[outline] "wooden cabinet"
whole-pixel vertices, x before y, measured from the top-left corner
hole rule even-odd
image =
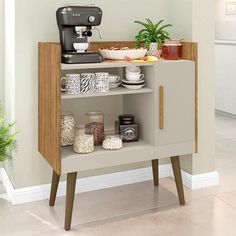
[[[39,124],[38,128],[39,138],[38,150],[53,168],[53,174],[50,201],[50,206],[54,205],[60,174],[67,174],[67,192],[66,207],[65,230],[70,229],[75,183],[77,172],[126,164],[145,161],[152,161],[155,186],[158,186],[158,159],[170,157],[174,171],[179,197],[180,204],[184,204],[183,187],[180,172],[179,155],[194,153],[196,137],[196,110],[196,85],[195,62],[186,60],[172,61],[163,61],[155,63],[131,63],[140,67],[145,76],[146,87],[139,90],[131,90],[124,88],[113,89],[106,93],[101,93],[70,95],[61,94],[61,77],[70,72],[101,71],[116,72],[122,77],[128,62],[106,62],[94,64],[85,64],[71,65],[61,64],[60,57],[61,53],[59,43],[39,43]],[[62,111],[72,111],[81,124],[85,112],[94,109],[103,111],[105,115],[105,125],[108,129],[112,127],[117,116],[123,113],[130,113],[135,115],[137,121],[140,125],[140,142],[126,143],[121,150],[109,152],[97,146],[95,152],[83,155],[74,153],[72,147],[60,148],[61,128],[60,119]],[[196,44],[187,44],[183,54],[190,60],[192,55],[196,57]],[[191,53],[187,53],[189,49]]]

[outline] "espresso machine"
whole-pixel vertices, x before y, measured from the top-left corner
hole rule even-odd
[[[96,26],[100,25],[102,17],[102,11],[100,8],[93,6],[65,6],[67,7],[62,7],[57,10],[56,14],[60,37],[61,48],[62,52],[62,63],[72,64],[89,63],[99,63],[103,61],[102,56],[97,52],[87,51],[89,44],[90,38],[93,34],[93,30],[97,30],[99,33],[101,39],[102,37],[101,33]]]

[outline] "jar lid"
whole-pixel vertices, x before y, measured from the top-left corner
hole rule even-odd
[[[130,114],[124,114],[119,116],[119,120],[121,124],[133,124],[134,122],[135,116]]]

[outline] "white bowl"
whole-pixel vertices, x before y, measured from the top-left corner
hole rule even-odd
[[[117,50],[103,49],[99,49],[100,54],[102,55],[104,59],[117,60],[126,60],[128,58],[133,60],[134,59],[141,59],[139,58],[144,57],[147,52],[147,49],[137,49],[121,50]]]

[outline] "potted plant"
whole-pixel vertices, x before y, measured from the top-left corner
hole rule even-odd
[[[136,38],[136,46],[139,47],[144,44],[144,47],[148,49],[147,55],[160,57],[161,53],[161,49],[163,44],[166,39],[170,39],[169,34],[170,33],[166,31],[166,28],[173,26],[171,24],[167,24],[163,25],[162,24],[164,20],[160,20],[159,22],[155,23],[153,23],[150,19],[146,19],[147,22],[137,21],[133,22],[145,27],[139,31],[135,38]]]
[[[16,142],[15,137],[18,132],[14,132],[13,129],[14,131],[15,122],[10,123],[6,123],[6,114],[3,110],[1,106],[0,107],[0,162],[5,160],[9,158],[11,156],[9,155],[11,151],[15,150],[16,144]]]

